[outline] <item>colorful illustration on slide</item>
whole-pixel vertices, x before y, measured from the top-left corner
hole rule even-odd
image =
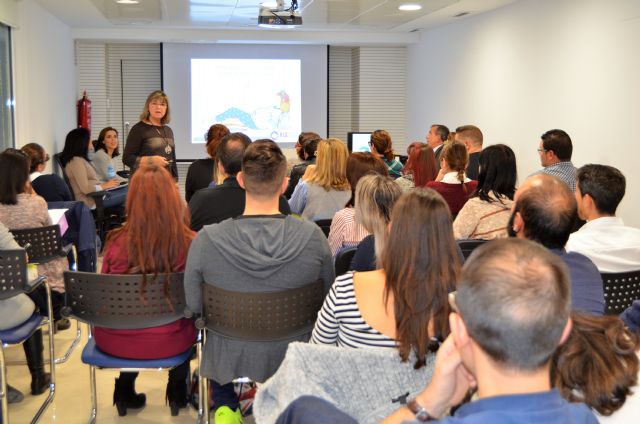
[[[289,129],[290,125],[290,119],[291,101],[288,94],[285,90],[281,90],[275,94],[279,99],[278,103],[273,105],[256,109],[250,113],[237,107],[231,107],[215,117],[215,122],[226,125],[232,131],[244,131],[251,130],[262,131],[266,130],[270,132],[270,137],[276,139],[287,133],[280,133]]]
[[[244,128],[253,129],[258,129],[253,120],[250,114],[238,108],[233,107],[228,109],[224,112],[216,116],[215,120],[219,123],[231,123],[235,121],[239,121]],[[236,125],[231,126],[237,126],[237,122]]]

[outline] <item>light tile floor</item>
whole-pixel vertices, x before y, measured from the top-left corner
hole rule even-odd
[[[147,403],[144,409],[136,410],[129,410],[126,417],[118,417],[116,408],[112,404],[115,377],[119,371],[100,370],[96,372],[97,384],[98,410],[97,423],[196,423],[197,413],[193,408],[183,409],[177,417],[171,417],[169,407],[165,405],[165,391],[168,371],[151,371],[141,372],[136,383],[136,390],[147,394]],[[80,354],[87,337],[87,326],[82,324],[82,339],[67,362],[56,366],[56,394],[53,404],[49,406],[40,423],[62,423],[67,424],[86,423],[89,417],[91,404],[88,366],[81,363]],[[26,365],[13,365],[7,367],[9,375],[8,382],[24,393],[24,401],[9,406],[9,423],[29,423],[47,394],[35,397],[30,395],[30,376]],[[60,356],[70,345],[75,335],[75,321],[73,321],[70,329],[58,333],[55,337],[56,356]],[[23,347],[17,346],[5,350],[7,360],[24,360]],[[192,361],[192,371],[198,363]],[[45,347],[48,342],[45,336]]]

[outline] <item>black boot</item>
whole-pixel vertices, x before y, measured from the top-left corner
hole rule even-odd
[[[113,401],[117,408],[119,416],[125,416],[128,408],[136,409],[144,407],[146,402],[146,395],[143,393],[137,394],[135,391],[135,380],[138,376],[138,372],[121,372],[120,377],[115,379],[115,388],[113,397]]]
[[[189,373],[189,362],[188,360],[177,367],[174,368],[169,371],[169,378],[166,391],[166,399],[170,407],[172,417],[173,416],[177,416],[179,412],[179,409],[186,408],[188,404],[187,389],[187,380]]]
[[[29,370],[32,378],[31,385],[31,395],[39,395],[45,392],[50,383],[50,374],[44,372],[43,350],[43,341],[42,330],[39,329],[23,343],[23,347],[25,354]]]

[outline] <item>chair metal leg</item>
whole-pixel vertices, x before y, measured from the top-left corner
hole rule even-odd
[[[1,407],[0,416],[3,423],[8,423],[8,388],[6,366],[5,367],[4,347],[0,342],[0,409]]]
[[[35,415],[31,422],[32,424],[36,424],[40,419],[48,407],[53,402],[55,395],[55,351],[53,333],[54,322],[53,317],[53,311],[51,301],[51,292],[48,284],[45,280],[44,285],[47,293],[48,311],[48,325],[49,347],[50,380],[49,390],[49,394]]]
[[[89,424],[93,424],[96,422],[97,410],[97,403],[96,384],[96,380],[95,367],[91,364],[89,369],[90,373],[90,379],[91,401],[91,407],[92,407],[90,416],[89,420]]]
[[[69,348],[66,350],[65,354],[60,357],[55,359],[55,363],[58,364],[65,363],[69,358],[72,353],[79,342],[81,338],[81,331],[80,322],[76,320],[76,336],[73,341]]]
[[[198,370],[199,399],[198,422],[201,424],[210,424],[210,419],[209,406],[208,402],[209,398],[208,393],[208,382],[206,378],[202,376],[201,369],[203,347],[206,340],[206,330],[201,330],[200,339],[197,344]]]

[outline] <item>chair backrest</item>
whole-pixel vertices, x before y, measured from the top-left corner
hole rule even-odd
[[[322,220],[318,220],[314,221],[322,230],[326,237],[330,236],[329,235],[332,219],[320,219]]]
[[[11,231],[17,243],[23,247],[27,246],[26,249],[30,262],[39,263],[43,263],[58,258],[66,256],[66,253],[63,253],[63,245],[61,237],[59,224],[50,226],[24,229],[15,229]]]
[[[640,299],[640,270],[636,271],[621,273],[601,273],[604,289],[604,294],[606,307],[605,312],[608,315],[618,315],[630,306],[634,300]]]
[[[63,314],[95,326],[117,329],[135,329],[155,327],[173,322],[183,317],[186,305],[183,282],[183,273],[159,274],[155,277],[149,273],[146,277],[146,284],[143,288],[143,274],[100,274],[68,271],[64,273],[65,293],[65,304]],[[165,286],[168,291],[165,296]]]
[[[311,332],[324,299],[323,285],[321,280],[301,287],[277,292],[239,292],[222,289],[206,283],[202,284],[202,314],[203,326],[209,330],[221,336],[251,341],[272,341],[290,338],[306,334]]]
[[[22,249],[14,250],[0,250],[0,299],[6,299],[23,292],[28,280],[26,251]]]
[[[457,243],[461,250],[465,260],[470,256],[474,249],[487,242],[485,240],[467,239],[463,239],[461,240],[457,240]]]
[[[337,254],[335,260],[335,272],[336,276],[343,275],[348,271],[353,258],[357,250],[357,245],[352,247],[347,247],[340,250]]]
[[[61,157],[61,153],[57,153],[53,155],[54,160],[57,165],[64,180],[68,187],[68,188],[73,200],[76,200],[74,192],[69,179],[64,171],[64,168],[62,164]]]

